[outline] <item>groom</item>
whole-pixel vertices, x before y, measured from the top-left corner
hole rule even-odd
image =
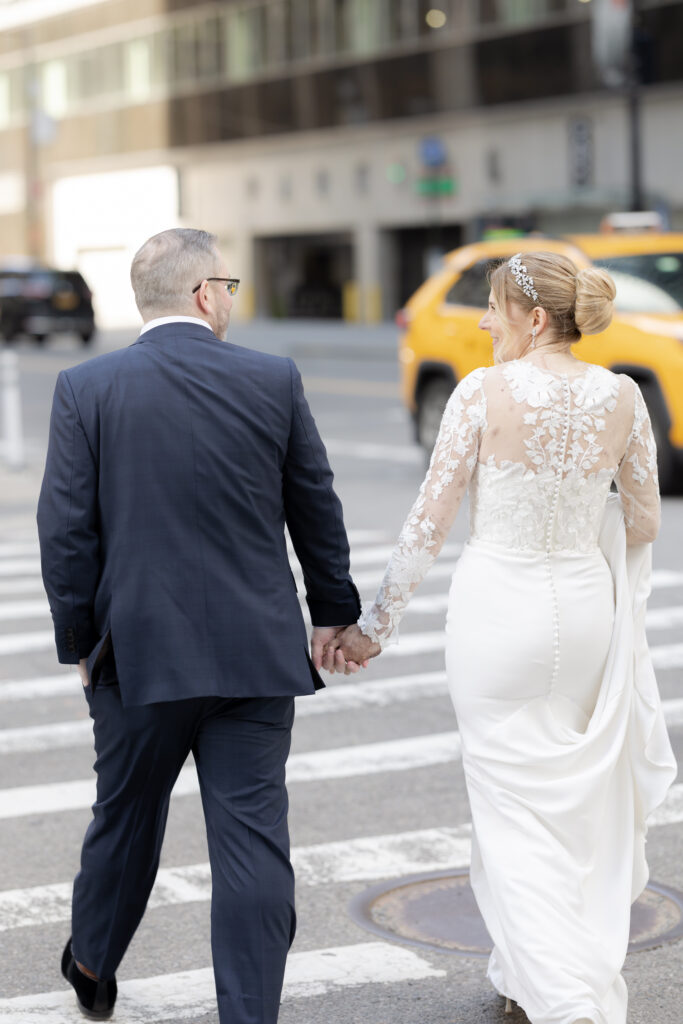
[[[269,356],[223,342],[238,281],[232,278],[211,234],[178,228],[150,237],[133,259],[131,280],[144,325],[134,344],[60,373],[55,390],[48,454],[38,511],[43,576],[54,621],[59,661],[78,665],[94,726],[98,791],[73,890],[72,933],[61,966],[86,1017],[107,1019],[116,999],[115,972],[142,917],[156,875],[172,788],[190,752],[194,756],[205,816],[212,873],[212,947],[220,1024],[276,1024],[287,952],[295,932],[294,883],[289,857],[285,774],[296,695],[308,694],[323,685],[313,662],[320,666],[326,644],[359,615],[359,598],[349,574],[349,547],[326,453],[304,397],[299,373],[291,360]],[[311,660],[285,539],[285,525],[302,567],[313,629]]]

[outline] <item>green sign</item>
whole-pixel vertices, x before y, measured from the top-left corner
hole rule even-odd
[[[458,182],[453,177],[447,176],[430,176],[417,179],[415,185],[415,189],[418,194],[427,197],[432,197],[449,196],[455,194],[458,188]]]

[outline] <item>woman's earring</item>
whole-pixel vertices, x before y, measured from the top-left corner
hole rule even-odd
[[[536,345],[536,342],[537,328],[534,326],[531,333],[531,339],[532,337],[530,348],[534,349]]]

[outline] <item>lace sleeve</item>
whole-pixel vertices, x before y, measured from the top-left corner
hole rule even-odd
[[[634,409],[633,424],[625,452],[616,475],[616,482],[623,504],[628,543],[634,544],[653,541],[658,533],[660,521],[660,501],[657,470],[657,449],[648,412],[640,388],[634,383]]]
[[[453,523],[476,464],[481,436],[486,423],[486,402],[483,387],[485,369],[479,369],[465,377],[454,391],[446,407],[428,471],[415,502],[406,519],[372,608],[361,616],[359,625],[363,633],[381,646],[397,642],[397,627],[411,596],[434,562]]]

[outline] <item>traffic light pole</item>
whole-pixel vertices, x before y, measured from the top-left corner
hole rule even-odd
[[[630,211],[637,212],[644,209],[644,203],[642,169],[642,148],[641,115],[642,99],[640,55],[638,51],[637,40],[638,25],[640,13],[640,0],[632,0],[631,48],[629,58],[629,72],[627,94],[630,146]]]

